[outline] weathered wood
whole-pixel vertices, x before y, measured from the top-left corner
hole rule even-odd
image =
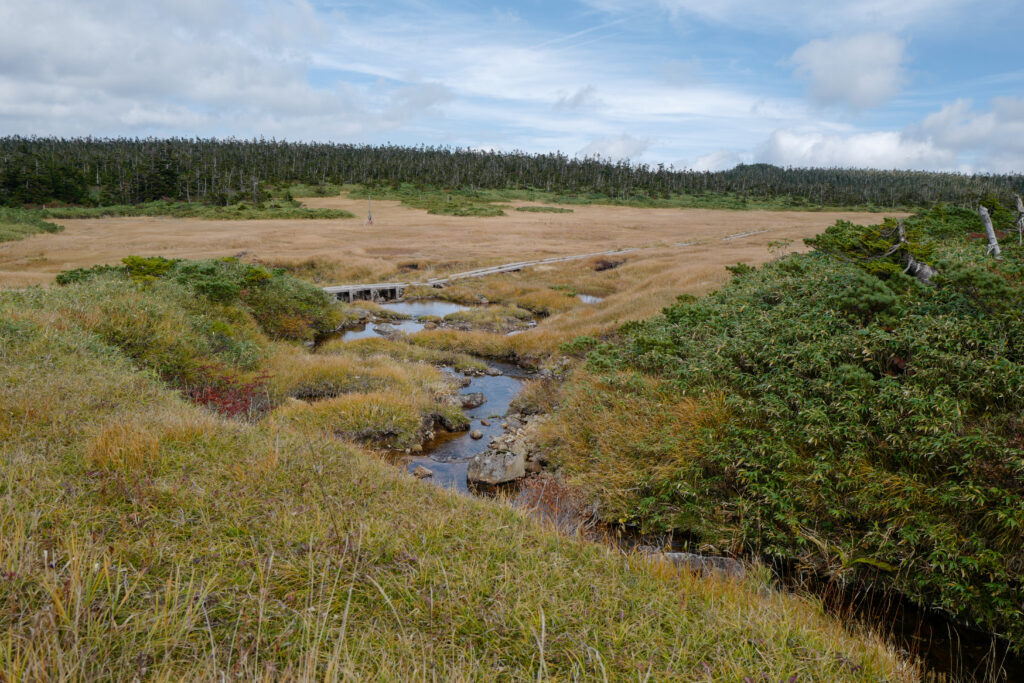
[[[334,296],[337,300],[349,302],[364,300],[374,301],[381,300],[393,300],[401,298],[409,283],[376,283],[370,284],[344,285],[324,287],[324,291]]]
[[[1000,258],[1001,251],[997,240],[992,222],[988,211],[986,207],[980,206],[978,211],[985,228],[988,239],[988,246],[987,253],[993,254],[996,258]]]
[[[1019,244],[1024,244],[1024,203],[1020,195],[1015,194],[1016,206],[1018,212],[1018,216],[1016,224],[1018,231]]]
[[[929,285],[931,277],[938,273],[936,269],[928,264],[919,261],[910,254],[909,249],[905,248],[907,244],[903,222],[901,219],[897,224],[899,242],[889,251],[890,255],[900,248],[904,248],[904,261],[907,265],[903,273],[908,273],[916,278],[924,284]]]

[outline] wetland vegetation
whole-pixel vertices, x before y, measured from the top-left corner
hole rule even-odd
[[[0,630],[0,667],[12,679],[123,677],[154,678],[477,678],[484,671],[512,678],[689,677],[861,680],[913,680],[913,668],[866,633],[850,634],[804,599],[764,590],[763,575],[740,581],[702,578],[547,529],[505,504],[459,496],[423,484],[373,455],[374,450],[412,445],[426,418],[449,410],[450,381],[434,364],[453,360],[406,341],[368,340],[312,352],[300,342],[336,325],[340,315],[319,290],[276,271],[231,260],[196,262],[136,258],[120,267],[76,273],[61,287],[0,292],[0,452],[4,465],[0,504]]]
[[[407,297],[444,300],[432,309],[332,302],[317,284],[399,275],[422,282],[433,269],[466,267],[415,256],[284,259],[131,257],[61,272],[54,287],[0,292],[0,633],[0,668],[11,679],[95,677],[106,673],[139,678],[477,678],[482,670],[509,678],[918,680],[918,664],[867,629],[826,616],[816,598],[772,591],[770,566],[797,567],[848,585],[890,591],[1001,636],[1018,658],[1024,641],[1022,460],[1024,251],[1011,240],[1018,215],[1007,206],[1022,177],[745,167],[712,175],[549,156],[251,141],[6,139],[1,141],[0,242],[62,229],[47,219],[159,215],[182,219],[347,218],[349,210],[300,207],[301,197],[389,198],[432,214],[486,218],[515,209],[547,222],[591,204],[665,208],[932,207],[910,218],[864,226],[841,220],[793,255],[787,239],[768,242],[774,260],[742,256],[717,292],[722,263],[695,268],[659,243],[641,251],[408,290]],[[525,491],[558,491],[614,528],[671,537],[685,550],[746,558],[745,579],[697,576],[649,556],[626,554],[531,518],[502,500],[478,500],[425,485],[390,463],[430,464],[419,449],[453,443],[472,426],[486,438],[508,435],[487,404],[464,410],[459,384],[492,380],[506,391],[494,407],[543,418],[530,427],[547,469]],[[1005,251],[996,261],[977,238],[979,204],[989,207]],[[531,369],[530,378],[488,378],[498,360]],[[453,455],[435,476],[458,484],[466,464]],[[904,273],[909,257],[938,271],[927,284]],[[697,245],[709,261],[725,239],[716,234]]]

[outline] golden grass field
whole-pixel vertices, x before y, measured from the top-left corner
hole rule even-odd
[[[847,212],[730,211],[695,209],[648,209],[598,205],[574,207],[573,213],[559,214],[508,211],[506,216],[481,218],[432,215],[387,200],[373,203],[374,226],[366,226],[363,219],[226,221],[167,218],[119,218],[56,220],[66,228],[62,233],[33,236],[21,241],[0,244],[0,288],[50,283],[60,270],[115,262],[130,254],[201,258],[239,255],[269,263],[296,263],[313,259],[334,266],[320,274],[325,284],[399,277],[407,279],[427,276],[427,272],[450,272],[511,261],[631,247],[651,247],[630,257],[630,262],[649,261],[652,269],[666,277],[665,286],[678,290],[702,291],[721,281],[722,266],[740,261],[756,264],[769,258],[768,241],[810,237],[840,218],[862,223],[878,223],[882,214]],[[306,206],[346,209],[365,216],[365,202],[339,197],[304,199]],[[721,243],[723,236],[767,229],[765,233]],[[670,246],[680,242],[697,242],[701,244],[684,248]],[[416,263],[421,269],[403,273],[402,267]]]

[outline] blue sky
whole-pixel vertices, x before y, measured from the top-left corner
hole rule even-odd
[[[686,168],[717,169],[755,161],[797,166],[842,166],[1024,173],[1024,3],[1020,0],[876,0],[823,2],[763,0],[582,0],[575,2],[479,2],[300,0],[153,0],[149,2],[52,0],[0,3],[0,134],[273,137],[294,140],[440,145],[600,156]]]

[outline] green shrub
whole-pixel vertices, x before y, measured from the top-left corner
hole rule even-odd
[[[282,339],[308,340],[335,330],[341,321],[341,313],[322,289],[294,278],[281,269],[270,270],[258,265],[243,264],[232,258],[198,261],[172,260],[161,257],[130,256],[123,259],[124,266],[98,266],[61,272],[57,277],[58,284],[65,285],[83,282],[91,278],[110,273],[129,277],[136,282],[146,284],[162,279],[174,281],[200,297],[198,308],[205,308],[211,305],[234,307],[249,314],[269,336]]]
[[[44,220],[39,212],[23,209],[0,207],[0,243],[8,241],[17,241],[30,235],[44,233],[56,233],[64,230],[62,226]]]
[[[895,242],[892,222],[866,227],[840,222],[811,242],[818,251],[789,257],[733,279],[724,289],[699,299],[682,299],[657,318],[622,328],[623,342],[611,345],[580,339],[564,351],[590,350],[588,368],[604,375],[604,391],[617,396],[621,373],[640,372],[672,384],[679,397],[724,396],[724,418],[694,428],[700,451],[688,467],[674,469],[636,489],[605,495],[605,516],[662,531],[671,529],[691,535],[702,548],[751,551],[801,560],[821,569],[850,574],[889,585],[1024,643],[1023,598],[1020,567],[1024,566],[1024,418],[1024,322],[1019,313],[1024,302],[1024,250],[1009,245],[1001,262],[985,256],[984,246],[962,239],[964,213],[944,207],[906,221],[911,250],[937,256],[938,273],[928,287],[898,272],[899,261],[875,258]],[[676,442],[648,446],[652,463],[671,456]],[[600,420],[576,416],[597,434],[605,428]],[[574,471],[587,473],[588,461],[579,459],[565,463]],[[606,399],[590,394],[595,406]]]

